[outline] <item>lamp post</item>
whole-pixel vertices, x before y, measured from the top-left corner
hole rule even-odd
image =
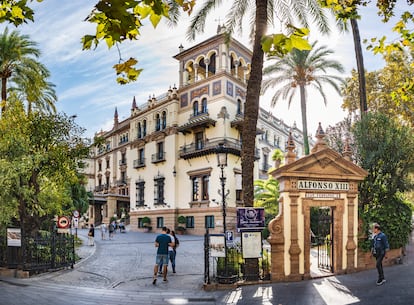
[[[220,143],[216,151],[217,155],[217,159],[218,167],[220,167],[221,171],[220,181],[221,183],[222,208],[223,222],[223,231],[225,239],[224,240],[224,248],[225,252],[224,265],[224,276],[228,276],[227,255],[227,247],[226,224],[226,203],[225,186],[226,178],[224,175],[224,168],[227,167],[227,151],[223,143]]]

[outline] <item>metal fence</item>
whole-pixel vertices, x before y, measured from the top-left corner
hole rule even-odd
[[[21,243],[21,247],[13,247],[7,246],[7,236],[1,236],[0,247],[0,265],[3,267],[27,271],[31,274],[55,270],[67,267],[73,268],[75,261],[75,249],[74,236],[70,234],[59,234],[55,232],[47,232],[43,231],[36,237],[22,237]]]
[[[241,243],[235,242],[227,245],[227,251],[225,251],[227,258],[221,257],[216,257],[211,255],[211,251],[209,234],[205,234],[204,242],[205,266],[204,280],[205,284],[219,283],[224,284],[230,284],[241,281],[244,282],[266,280],[270,280],[270,264],[271,260],[270,253],[270,246],[265,242],[262,246],[261,257],[253,259],[247,259],[243,258]]]

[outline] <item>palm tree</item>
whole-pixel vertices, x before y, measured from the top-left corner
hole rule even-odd
[[[45,69],[36,59],[40,56],[40,51],[36,46],[37,44],[29,39],[29,36],[25,35],[21,35],[16,31],[9,32],[7,27],[0,35],[0,69],[1,85],[2,113],[5,111],[6,107],[8,81],[13,77],[15,83],[17,79],[25,77],[26,73],[33,73],[36,71],[41,71]],[[35,87],[35,83],[31,84]]]
[[[327,70],[332,69],[342,73],[344,69],[341,63],[335,60],[331,60],[326,58],[334,52],[326,48],[326,46],[322,46],[315,48],[317,42],[313,42],[311,51],[299,50],[295,49],[284,58],[268,58],[272,61],[276,60],[276,62],[265,68],[263,74],[268,77],[262,84],[262,92],[264,93],[271,88],[278,87],[271,100],[271,105],[273,108],[279,99],[287,99],[289,107],[290,106],[296,93],[296,89],[299,88],[300,94],[303,133],[305,154],[309,155],[309,148],[307,126],[306,104],[307,100],[307,87],[311,86],[317,90],[321,95],[326,106],[327,101],[323,86],[326,83],[330,85],[341,95],[340,88],[338,82],[343,83],[342,77],[326,74]]]
[[[253,43],[250,77],[248,81],[244,111],[244,122],[241,134],[243,143],[241,157],[242,168],[243,172],[242,185],[244,194],[243,198],[245,206],[253,206],[254,191],[253,184],[253,178],[256,129],[257,124],[264,57],[261,42],[266,33],[268,24],[273,25],[274,21],[278,19],[284,23],[294,23],[295,18],[303,25],[307,25],[308,16],[311,16],[314,22],[318,24],[320,30],[324,33],[328,32],[327,20],[316,0],[293,0],[289,1],[271,0],[234,0],[233,4],[226,18],[226,29],[230,35],[237,29],[241,29],[242,21],[248,12],[250,12],[251,28],[251,35]],[[214,9],[224,2],[220,0],[208,0],[203,5],[199,11],[192,20],[187,37],[194,38],[197,33],[203,33],[207,15]]]
[[[29,115],[33,112],[33,108],[39,111],[47,113],[56,113],[56,108],[55,103],[57,100],[55,89],[55,85],[46,79],[50,77],[50,73],[44,65],[40,63],[36,63],[35,67],[26,67],[25,74],[14,77],[11,78],[12,87],[8,89],[17,93],[18,97],[21,101],[26,101],[27,105],[27,114]]]
[[[265,208],[265,215],[271,215],[271,219],[278,214],[279,185],[278,181],[273,178],[274,177],[270,177],[266,180],[254,180],[255,191],[254,192],[255,206],[259,206]]]

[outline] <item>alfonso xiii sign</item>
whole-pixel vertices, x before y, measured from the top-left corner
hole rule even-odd
[[[302,180],[298,180],[298,189],[307,190],[313,190],[340,191],[348,191],[349,189],[349,183],[347,182],[324,181],[322,181]]]

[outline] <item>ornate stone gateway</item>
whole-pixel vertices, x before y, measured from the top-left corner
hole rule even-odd
[[[279,215],[269,223],[270,236],[268,240],[271,245],[271,277],[273,281],[295,281],[311,278],[311,263],[310,259],[312,246],[324,246],[318,250],[318,257],[321,264],[335,274],[347,273],[355,271],[357,267],[358,201],[358,183],[365,178],[367,172],[353,163],[350,157],[351,152],[348,145],[344,150],[343,156],[328,147],[324,141],[325,134],[319,124],[316,144],[309,155],[296,160],[295,145],[290,136],[287,145],[286,164],[271,173],[280,183]],[[315,227],[315,220],[320,231],[315,233],[310,227]],[[315,219],[314,214],[316,210],[322,216]],[[315,241],[318,233],[323,240]]]

